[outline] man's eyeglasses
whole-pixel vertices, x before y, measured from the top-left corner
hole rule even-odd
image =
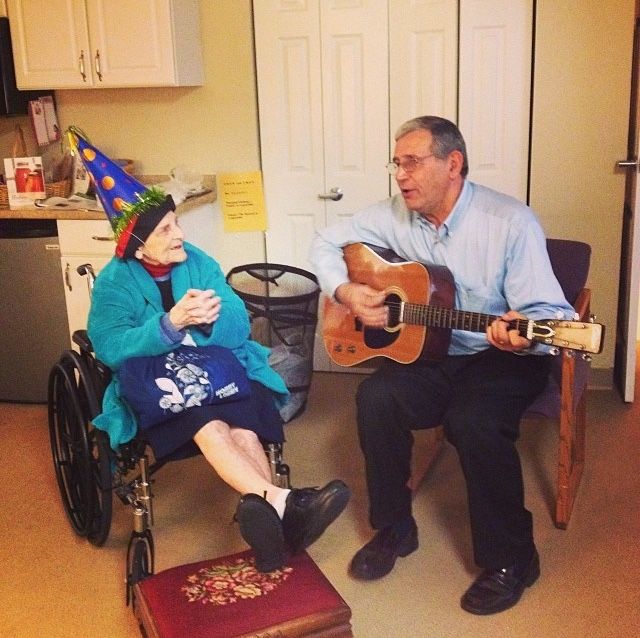
[[[401,160],[391,162],[386,165],[387,170],[390,175],[396,175],[399,169],[402,168],[406,173],[410,174],[416,171],[419,166],[423,164],[426,159],[435,156],[432,152],[431,154],[424,156],[411,156]]]

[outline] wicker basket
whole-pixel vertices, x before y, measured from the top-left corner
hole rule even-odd
[[[46,198],[57,196],[58,197],[67,197],[70,195],[71,185],[71,180],[68,179],[45,184]],[[0,208],[7,209],[9,208],[9,202],[7,186],[6,184],[0,184]]]

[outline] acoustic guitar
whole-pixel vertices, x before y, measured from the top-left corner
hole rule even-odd
[[[386,293],[385,305],[389,308],[389,320],[386,328],[365,327],[346,307],[329,298],[325,299],[323,318],[323,338],[325,347],[331,359],[340,366],[352,366],[376,357],[384,357],[406,364],[421,359],[432,361],[442,359],[448,351],[452,329],[483,333],[498,316],[454,309],[455,285],[451,272],[445,267],[403,260],[391,250],[362,243],[347,245],[343,250],[350,281],[365,284]],[[593,322],[571,321],[554,319],[542,320],[518,319],[510,322],[510,327],[529,340],[557,347],[595,354],[601,352],[603,344],[604,326]]]

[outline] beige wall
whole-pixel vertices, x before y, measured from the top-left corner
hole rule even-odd
[[[605,352],[594,359],[594,368],[610,368],[613,363],[622,203],[624,176],[614,171],[615,162],[625,157],[629,98],[630,61],[635,0],[538,0],[532,169],[531,203],[541,216],[547,235],[580,239],[593,244],[591,284],[597,318],[608,326]],[[166,173],[177,164],[186,164],[204,173],[259,169],[258,132],[250,0],[201,1],[201,21],[205,68],[205,86],[195,88],[163,89],[60,91],[56,94],[61,125],[78,124],[108,155],[135,158],[144,173]],[[225,268],[263,258],[262,236],[257,233],[223,234],[217,205],[214,210],[214,232],[220,239],[216,255]],[[0,118],[0,148],[9,150],[13,120]]]
[[[599,368],[613,367],[619,271],[621,229],[625,174],[615,171],[615,162],[626,157],[627,128],[629,111],[631,60],[635,0],[537,0],[535,90],[534,95],[531,204],[540,213],[547,235],[581,240],[591,243],[593,251],[590,281],[593,297],[592,309],[607,327],[605,351],[594,359],[593,366]]]

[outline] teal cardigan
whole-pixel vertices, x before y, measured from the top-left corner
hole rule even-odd
[[[124,260],[114,257],[100,272],[95,282],[88,322],[88,332],[97,357],[113,371],[113,377],[104,394],[102,412],[93,420],[94,426],[107,432],[113,449],[131,440],[136,435],[137,427],[134,414],[121,399],[118,369],[125,360],[132,357],[164,354],[177,348],[181,342],[171,342],[161,328],[160,321],[164,314],[159,287],[137,259]],[[187,260],[173,266],[171,276],[173,296],[176,301],[180,300],[189,288],[204,290],[211,289],[222,299],[220,317],[214,322],[211,335],[207,337],[197,330],[191,330],[191,336],[197,345],[217,344],[232,349],[247,371],[247,376],[274,391],[279,405],[283,405],[288,397],[288,391],[283,380],[268,364],[269,349],[250,339],[250,322],[243,302],[227,283],[218,263],[195,246],[185,243]]]

